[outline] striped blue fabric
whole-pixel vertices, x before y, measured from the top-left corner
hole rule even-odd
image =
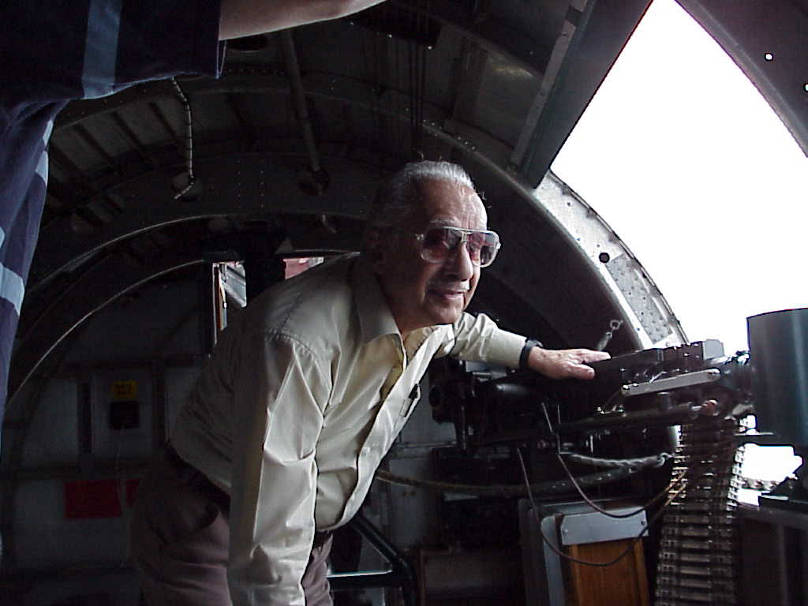
[[[52,133],[54,124],[54,120],[50,119],[47,123],[43,134],[42,139],[43,146],[47,147],[50,137]]]
[[[53,121],[51,118],[47,124],[42,139],[43,150],[42,150],[35,172],[42,180],[46,187],[47,186],[48,178],[48,160],[47,145],[53,129]]]
[[[36,175],[37,175],[42,179],[43,183],[47,184],[48,180],[48,157],[47,150],[43,150],[41,154],[35,170]]]
[[[83,98],[94,98],[109,94],[114,91],[119,36],[122,0],[90,0],[82,77]]]
[[[0,1],[0,58],[0,234],[0,424],[3,418],[10,362],[29,272],[35,249],[50,170],[47,148],[54,126],[54,118],[67,102],[84,97],[99,97],[139,82],[186,73],[219,75],[223,50],[218,41],[219,0],[70,0],[59,2],[48,0]]]
[[[23,279],[20,275],[0,264],[0,298],[8,300],[13,306],[19,316],[23,299],[24,298],[25,286]]]

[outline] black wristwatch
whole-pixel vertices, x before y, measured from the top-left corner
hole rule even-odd
[[[530,338],[526,340],[521,352],[519,360],[519,369],[528,369],[528,360],[530,352],[534,347],[543,347],[543,344],[539,340]]]

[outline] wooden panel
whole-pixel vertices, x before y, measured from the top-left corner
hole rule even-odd
[[[568,603],[572,606],[612,606],[618,604],[622,606],[649,606],[648,583],[645,566],[642,543],[638,541],[634,546],[633,551],[613,565],[606,567],[590,566],[569,562],[569,580]],[[630,546],[631,539],[569,546],[569,555],[577,559],[595,562],[606,562],[614,559]]]

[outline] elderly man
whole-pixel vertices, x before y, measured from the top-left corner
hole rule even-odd
[[[595,373],[586,363],[609,355],[582,349],[549,351],[526,342],[525,338],[499,329],[488,317],[465,314],[483,268],[493,261],[499,247],[498,235],[486,229],[486,211],[467,174],[458,166],[441,161],[408,164],[378,191],[361,254],[342,256],[273,287],[254,300],[222,336],[212,358],[178,418],[169,451],[141,487],[133,525],[134,549],[149,600],[157,604],[228,604],[228,588],[234,604],[330,604],[325,568],[332,530],[348,522],[361,506],[379,463],[406,422],[418,397],[418,384],[433,358],[446,355],[515,367],[526,366],[551,377],[591,378]]]

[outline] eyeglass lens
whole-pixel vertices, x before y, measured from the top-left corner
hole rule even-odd
[[[422,255],[428,262],[442,262],[465,240],[471,261],[475,264],[484,267],[491,263],[497,251],[497,236],[491,232],[480,231],[471,232],[449,227],[437,227],[429,229],[424,233]]]

